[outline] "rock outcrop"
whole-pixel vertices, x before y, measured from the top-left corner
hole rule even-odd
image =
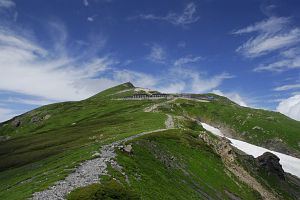
[[[17,127],[19,127],[21,124],[21,120],[19,118],[15,118],[11,123],[12,123],[12,126]]]
[[[257,163],[260,170],[264,170],[269,176],[277,176],[279,179],[284,180],[285,180],[285,173],[280,163],[279,162],[280,159],[275,155],[269,152],[267,152],[262,155],[256,158]]]

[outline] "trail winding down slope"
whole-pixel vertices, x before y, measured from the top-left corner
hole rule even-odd
[[[115,152],[115,148],[122,144],[126,142],[147,134],[164,131],[169,129],[174,128],[174,124],[173,119],[171,115],[167,115],[167,120],[165,121],[166,129],[159,129],[147,132],[143,132],[126,138],[112,143],[107,145],[102,146],[101,151],[99,158],[92,159],[84,162],[77,167],[74,172],[70,174],[63,180],[59,181],[53,186],[43,191],[34,193],[31,199],[34,200],[63,200],[68,193],[77,188],[87,186],[91,184],[99,182],[99,175],[107,175],[107,164],[109,163],[113,165],[118,165],[114,160],[115,156],[116,156]]]

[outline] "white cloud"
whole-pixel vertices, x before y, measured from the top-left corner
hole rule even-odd
[[[186,84],[184,81],[179,81],[175,83],[171,83],[162,87],[157,88],[157,90],[158,90],[165,93],[181,93],[185,90]]]
[[[55,103],[55,101],[46,100],[42,99],[33,99],[17,98],[11,98],[11,97],[6,100],[4,100],[5,102],[12,103],[22,104],[33,105],[39,105],[37,106],[45,105],[53,103]]]
[[[178,14],[178,13],[171,12],[164,16],[159,16],[152,14],[141,15],[137,17],[133,17],[136,18],[147,20],[155,20],[166,21],[176,26],[185,26],[196,22],[199,20],[199,16],[196,16],[196,13],[197,9],[195,4],[193,3],[189,3],[184,9],[182,13]]]
[[[197,61],[204,59],[200,56],[194,56],[196,57],[189,55],[184,57],[183,57],[176,60],[175,59],[174,66],[176,66],[177,67],[185,65],[190,63],[194,63],[199,62]]]
[[[256,57],[267,54],[274,51],[291,46],[296,45],[300,40],[300,28],[292,28],[289,26],[290,22],[290,18],[278,17],[272,17],[268,19],[242,29],[235,31],[234,34],[256,33],[256,36],[252,37],[247,41],[239,47],[238,47],[236,51],[242,54],[247,57]]]
[[[278,111],[296,120],[300,121],[300,95],[295,95],[291,97],[283,100],[279,103],[276,109]]]
[[[52,24],[56,31],[52,30],[56,35],[55,42],[52,43],[53,47],[43,48],[35,39],[34,35],[22,35],[21,32],[14,31],[0,27],[0,91],[4,91],[8,92],[6,102],[21,104],[42,105],[58,101],[75,100],[79,100],[87,98],[103,90],[118,84],[129,81],[133,82],[136,86],[146,87],[171,92],[193,92],[198,93],[210,91],[220,85],[224,80],[233,77],[225,73],[213,76],[209,76],[202,74],[197,71],[179,67],[181,65],[198,61],[200,57],[187,57],[176,60],[178,66],[173,66],[169,69],[163,69],[157,74],[150,74],[129,70],[116,68],[120,62],[108,56],[96,54],[88,54],[88,58],[82,54],[77,55],[73,51],[71,55],[66,47],[68,39],[68,35],[64,26]],[[166,57],[164,50],[157,45],[153,46],[150,56],[155,62],[165,62]],[[18,113],[8,109],[2,109],[0,119],[4,120]],[[11,93],[21,94],[17,98],[9,97]],[[84,52],[90,52],[86,48]],[[161,73],[166,74],[161,77]],[[25,96],[30,96],[29,100]]]
[[[281,52],[281,54],[276,57],[278,58],[274,61],[270,63],[265,64],[261,64],[253,70],[256,71],[267,71],[280,72],[292,69],[300,68],[300,48],[292,48],[285,51]]]
[[[0,106],[0,122],[7,120],[13,117],[18,114],[20,113],[17,113],[13,110],[5,108],[1,108]]]
[[[274,91],[284,91],[289,90],[296,89],[300,88],[300,84],[287,84],[289,85],[284,85],[274,88]]]
[[[1,68],[0,81],[0,90],[19,93],[34,96],[44,100],[51,101],[78,100],[86,98],[108,87],[127,81],[131,81],[140,86],[162,88],[161,86],[168,88],[174,88],[174,82],[186,82],[184,90],[195,92],[200,92],[207,91],[216,87],[224,80],[231,77],[227,74],[222,74],[210,77],[204,76],[196,71],[174,67],[169,71],[165,71],[166,76],[156,76],[129,70],[120,70],[113,67],[119,62],[106,56],[100,57],[94,57],[84,62],[79,61],[69,56],[65,49],[61,51],[65,52],[62,56],[53,54],[42,47],[32,40],[9,31],[0,30],[0,64]],[[162,62],[164,59],[163,52],[158,46],[154,46],[150,57],[156,61]],[[179,59],[177,63],[196,62],[200,58],[196,57],[187,59]],[[65,37],[65,34],[61,34]]]
[[[158,63],[163,63],[161,64],[165,63],[166,57],[166,55],[165,50],[159,45],[155,44],[151,46],[151,50],[149,55],[146,57],[153,62]]]
[[[240,34],[256,32],[262,33],[266,33],[270,34],[275,33],[280,31],[290,23],[290,18],[282,17],[271,17],[267,19],[244,28],[237,30],[232,33],[236,34]]]
[[[234,92],[225,93],[219,90],[213,90],[212,93],[214,93],[218,95],[223,96],[228,98],[234,102],[240,105],[240,106],[249,107],[249,106],[244,99],[244,98],[241,97],[238,93]]]
[[[136,85],[140,87],[151,88],[153,88],[159,83],[160,79],[154,76],[143,73],[133,71],[129,70],[118,70],[114,72],[114,79],[118,80],[121,82],[127,82],[129,81]]]
[[[88,5],[89,7],[89,3],[88,0],[83,0],[83,5],[87,7]]]
[[[92,15],[94,16],[87,17],[87,21],[92,22],[96,20],[94,19],[98,16],[96,15]]]
[[[0,0],[0,9],[3,8],[7,8],[5,9],[11,8],[16,6],[14,5],[16,5],[14,1],[10,0]]]
[[[54,54],[40,46],[32,40],[11,31],[0,29],[0,66],[1,70],[0,77],[0,90],[2,90],[40,97],[49,100],[61,101],[66,100],[77,100],[85,98],[97,92],[94,88],[87,87],[87,84],[95,79],[96,76],[107,70],[114,61],[105,56],[100,58],[93,58],[89,61],[85,63],[81,62],[77,63],[75,58],[68,56],[66,52],[61,55]],[[97,89],[99,90],[104,89],[100,83]],[[106,82],[105,78],[97,80],[99,81]],[[57,38],[60,42],[62,39]],[[54,46],[58,45],[60,44],[54,44]]]
[[[170,70],[170,72],[168,75],[173,82],[169,82],[169,84],[182,83],[183,83],[179,88],[181,90],[176,90],[172,92],[180,92],[184,91],[185,92],[200,93],[207,92],[217,87],[225,80],[234,77],[226,73],[224,73],[207,78],[208,77],[202,74],[197,71],[185,68],[179,67],[175,67]]]

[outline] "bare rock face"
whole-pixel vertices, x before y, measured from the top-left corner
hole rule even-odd
[[[41,121],[43,119],[41,117],[37,116],[33,116],[31,119],[31,123],[37,123]]]
[[[256,160],[258,164],[259,169],[265,170],[269,176],[276,176],[282,180],[285,180],[285,173],[280,163],[279,162],[280,159],[275,155],[269,152],[265,152],[264,154],[256,158]]]
[[[21,120],[17,118],[15,118],[12,122],[12,126],[17,127],[19,127],[21,124]]]

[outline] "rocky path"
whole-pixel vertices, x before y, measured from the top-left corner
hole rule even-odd
[[[97,158],[83,162],[76,168],[74,172],[70,174],[63,180],[57,182],[49,188],[43,191],[34,193],[31,199],[34,200],[63,200],[68,193],[77,188],[87,186],[99,182],[99,176],[107,174],[107,164],[109,163],[113,166],[119,166],[114,160],[115,156],[116,156],[115,152],[115,148],[126,142],[141,136],[152,133],[164,131],[174,127],[173,117],[169,115],[165,123],[166,127],[165,129],[160,129],[152,131],[147,132],[143,132],[112,143],[107,145],[102,146],[101,151],[99,158]]]
[[[165,125],[167,129],[171,129],[175,127],[174,122],[173,116],[168,114],[167,115],[167,120],[165,121]]]

